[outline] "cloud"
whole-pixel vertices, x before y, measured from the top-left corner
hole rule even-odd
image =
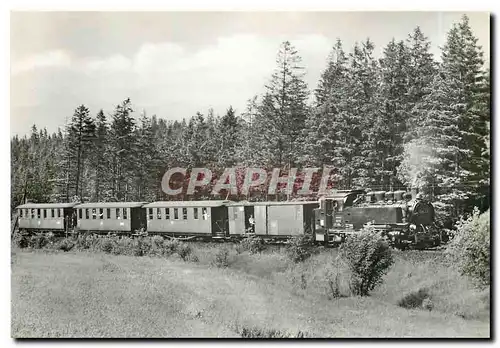
[[[124,98],[130,97],[137,110],[145,109],[149,115],[154,114],[167,119],[180,119],[194,115],[198,111],[204,113],[211,107],[220,115],[231,105],[240,111],[244,110],[248,99],[262,92],[276,66],[276,55],[280,44],[286,37],[263,37],[247,34],[239,34],[219,38],[210,44],[194,48],[172,42],[145,43],[133,54],[129,56],[114,54],[107,57],[83,57],[71,59],[61,50],[40,54],[14,64],[16,72],[30,73],[36,80],[38,86],[50,85],[50,92],[38,92],[37,105],[31,105],[33,116],[23,117],[39,124],[64,124],[64,120],[81,103],[86,104],[95,113],[101,108],[108,112]],[[333,43],[322,35],[303,35],[289,39],[303,58],[303,64],[307,69],[306,80],[311,90],[315,88],[321,72],[325,67],[327,57]],[[59,105],[64,102],[67,113],[63,115],[55,114],[51,105]],[[13,107],[20,106],[19,112],[29,112],[25,103],[12,100]],[[65,67],[57,71],[57,76],[47,72],[47,67]],[[26,94],[18,87],[15,100]],[[21,127],[28,131],[30,124]],[[55,122],[47,118],[58,118]]]
[[[14,75],[24,72],[41,68],[54,67],[69,67],[71,64],[71,59],[69,55],[63,50],[54,50],[41,53],[31,56],[19,61],[14,63],[11,67],[11,74]]]

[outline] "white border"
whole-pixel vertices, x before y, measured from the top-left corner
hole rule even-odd
[[[434,0],[421,0],[411,3],[395,0],[364,1],[356,0],[343,1],[327,6],[327,2],[323,0],[310,0],[304,1],[292,0],[279,2],[266,0],[224,1],[188,0],[164,3],[154,0],[129,1],[125,0],[116,1],[98,0],[79,1],[47,0],[42,3],[35,0],[21,0],[19,1],[4,1],[0,3],[2,11],[0,19],[1,35],[3,49],[0,55],[2,60],[2,95],[4,99],[1,130],[3,142],[0,152],[1,161],[5,166],[1,174],[1,180],[3,184],[2,197],[2,226],[10,228],[10,111],[9,96],[10,76],[9,72],[10,48],[10,24],[9,11],[14,10],[97,10],[101,11],[110,10],[116,11],[201,10],[247,10],[264,10],[313,11],[317,10],[338,11],[365,11],[369,10],[384,11],[489,11],[497,14],[498,2],[456,0],[445,5]],[[16,344],[10,337],[10,232],[4,229],[0,252],[1,258],[1,274],[3,282],[9,284],[2,287],[2,314],[0,318],[1,326],[1,346],[6,347]],[[417,343],[427,346],[448,345],[453,342],[441,342],[437,341]],[[494,148],[495,154],[499,152],[498,141],[494,141]],[[98,347],[111,342],[90,343]],[[495,127],[496,134],[500,134],[498,120]],[[323,344],[343,344],[340,342],[328,341]],[[386,345],[389,341],[379,341],[376,343]],[[151,344],[151,342],[135,343],[140,345]],[[264,347],[270,343],[257,342]],[[393,344],[401,344],[405,341],[394,341]],[[178,342],[170,342],[169,345],[177,346]],[[496,45],[499,37],[493,36]],[[499,216],[496,208],[492,214]],[[495,89],[494,102],[498,93]],[[221,342],[213,342],[219,346]],[[496,236],[497,244],[500,237]],[[66,340],[62,345],[69,344]],[[497,173],[498,166],[494,165]],[[186,346],[197,345],[192,343]],[[362,344],[356,342],[355,346]],[[494,53],[494,47],[490,52]]]

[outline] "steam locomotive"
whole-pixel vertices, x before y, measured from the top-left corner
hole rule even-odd
[[[414,190],[410,193],[405,191],[385,192],[386,191],[368,192],[361,190],[338,191],[334,196],[324,197],[319,200],[319,207],[314,210],[315,218],[315,240],[328,244],[335,244],[342,243],[349,234],[356,233],[360,230],[369,226],[375,230],[380,232],[389,239],[394,246],[403,249],[411,245],[418,248],[437,246],[443,242],[443,237],[435,223],[435,210],[431,203],[423,199],[421,194]]]
[[[414,192],[411,194],[404,191],[386,192],[367,192],[363,190],[344,190],[315,201],[268,202],[194,201],[143,202],[71,203],[53,203],[47,204],[29,203],[17,207],[19,219],[19,229],[30,232],[52,231],[56,233],[87,232],[102,234],[112,233],[133,235],[140,231],[172,238],[197,239],[238,239],[252,234],[268,240],[285,240],[295,236],[312,234],[316,242],[329,245],[341,243],[349,234],[356,233],[368,225],[383,233],[396,247],[405,248],[411,245],[428,247],[437,245],[442,241],[434,224],[435,214],[432,204],[424,200]]]

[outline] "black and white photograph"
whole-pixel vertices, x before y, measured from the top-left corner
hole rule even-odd
[[[490,150],[491,99],[492,13],[476,11],[249,11],[114,11],[11,10],[10,15],[10,62],[8,96],[10,107],[10,249],[10,335],[12,339],[64,338],[199,338],[282,339],[409,338],[492,339],[490,213],[492,198]]]

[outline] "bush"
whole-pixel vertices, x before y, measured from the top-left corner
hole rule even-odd
[[[113,251],[114,245],[115,244],[113,239],[109,237],[105,237],[100,239],[100,250],[106,253],[110,253]]]
[[[292,261],[296,263],[304,261],[311,256],[311,238],[305,235],[304,236],[294,237],[289,244],[286,249],[286,254]]]
[[[214,265],[219,268],[227,268],[229,265],[229,250],[225,247],[219,250],[218,250],[215,256],[215,260],[213,262]]]
[[[394,262],[393,256],[390,247],[384,237],[379,233],[375,232],[372,228],[368,227],[358,233],[349,236],[341,247],[341,253],[351,273],[350,286],[351,290],[355,295],[368,296],[370,291],[382,282],[382,278],[388,271],[390,267]]]
[[[185,243],[179,243],[176,251],[180,258],[184,261],[189,261],[190,255],[191,257],[192,251],[191,246]]]
[[[93,238],[91,235],[87,234],[83,234],[78,236],[75,245],[76,249],[81,250],[87,250],[91,248],[93,244]]]
[[[467,219],[461,218],[456,225],[457,229],[452,235],[452,239],[447,247],[447,253],[457,265],[461,274],[469,276],[481,287],[487,287],[490,283],[490,211],[480,214],[476,207],[473,213]]]
[[[265,245],[263,239],[257,236],[250,236],[242,240],[240,244],[242,249],[248,251],[250,254],[254,254],[262,252],[265,248]]]
[[[167,240],[163,242],[163,255],[168,256],[172,255],[172,254],[176,253],[181,243],[176,239],[170,239],[172,240]]]
[[[429,292],[427,288],[422,288],[417,291],[410,292],[410,293],[406,295],[397,302],[397,305],[401,307],[409,309],[414,308],[418,308],[423,307],[424,300],[429,298],[430,297]]]
[[[13,235],[12,241],[13,240],[14,245],[19,248],[27,248],[29,245],[29,238],[21,233],[17,232]]]
[[[72,240],[68,238],[64,238],[58,243],[57,248],[66,252],[71,250],[75,245],[75,244]]]
[[[236,331],[241,335],[242,338],[304,338],[308,336],[305,332],[299,331],[295,334],[291,334],[287,332],[273,329],[263,329],[252,327],[253,328],[244,327]]]
[[[34,249],[40,249],[44,248],[48,243],[49,245],[49,241],[45,235],[46,234],[41,233],[31,237],[29,241],[29,246]]]

